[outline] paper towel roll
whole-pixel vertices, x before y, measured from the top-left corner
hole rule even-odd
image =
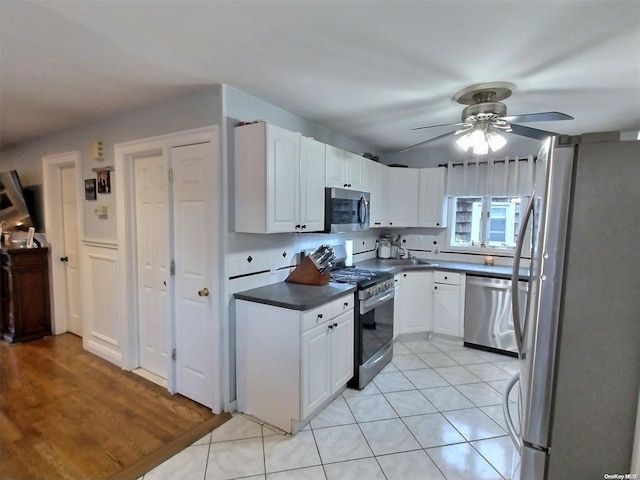
[[[345,251],[346,253],[345,266],[349,267],[353,266],[353,240],[345,240]]]

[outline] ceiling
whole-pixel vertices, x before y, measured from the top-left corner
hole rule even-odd
[[[3,0],[0,4],[0,140],[4,147],[131,109],[184,94],[211,84],[225,83],[382,151],[392,152],[451,130],[445,127],[412,131],[417,126],[458,122],[463,107],[452,99],[456,91],[478,82],[507,81],[517,84],[517,91],[506,101],[509,115],[557,110],[574,116],[574,121],[528,123],[532,127],[568,134],[607,130],[640,131],[640,2],[614,0],[592,1],[449,0],[399,1],[103,1],[47,2]]]

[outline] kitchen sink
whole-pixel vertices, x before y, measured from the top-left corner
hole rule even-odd
[[[380,262],[386,265],[395,266],[437,266],[437,264],[430,262],[426,260],[415,258],[402,258],[398,259],[380,259]]]

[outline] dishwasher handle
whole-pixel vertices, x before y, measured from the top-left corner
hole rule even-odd
[[[466,275],[466,281],[467,285],[475,285],[485,287],[490,287],[501,290],[511,290],[511,281],[506,279],[499,279],[488,277],[484,277],[478,276]]]

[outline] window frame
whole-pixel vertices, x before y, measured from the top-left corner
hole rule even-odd
[[[447,231],[447,250],[453,253],[474,253],[486,255],[509,256],[514,256],[515,252],[515,242],[513,246],[502,246],[489,243],[489,232],[491,217],[487,215],[491,208],[493,199],[507,197],[520,199],[519,204],[523,207],[528,202],[528,196],[506,195],[459,195],[448,197],[448,217],[449,219]],[[480,228],[479,237],[479,244],[471,244],[467,245],[455,242],[456,216],[457,203],[459,198],[481,199],[481,217],[476,217],[472,216],[471,224],[479,223],[478,227]],[[531,227],[531,222],[525,233],[525,241],[522,252],[522,258],[529,258],[531,239],[530,231]],[[507,226],[506,233],[508,239],[510,235],[514,240],[518,233],[514,227],[512,233]],[[512,214],[514,217],[518,212],[514,204]],[[472,225],[472,233],[477,231]],[[472,207],[472,212],[477,209],[477,207]],[[512,222],[507,222],[508,227]]]

